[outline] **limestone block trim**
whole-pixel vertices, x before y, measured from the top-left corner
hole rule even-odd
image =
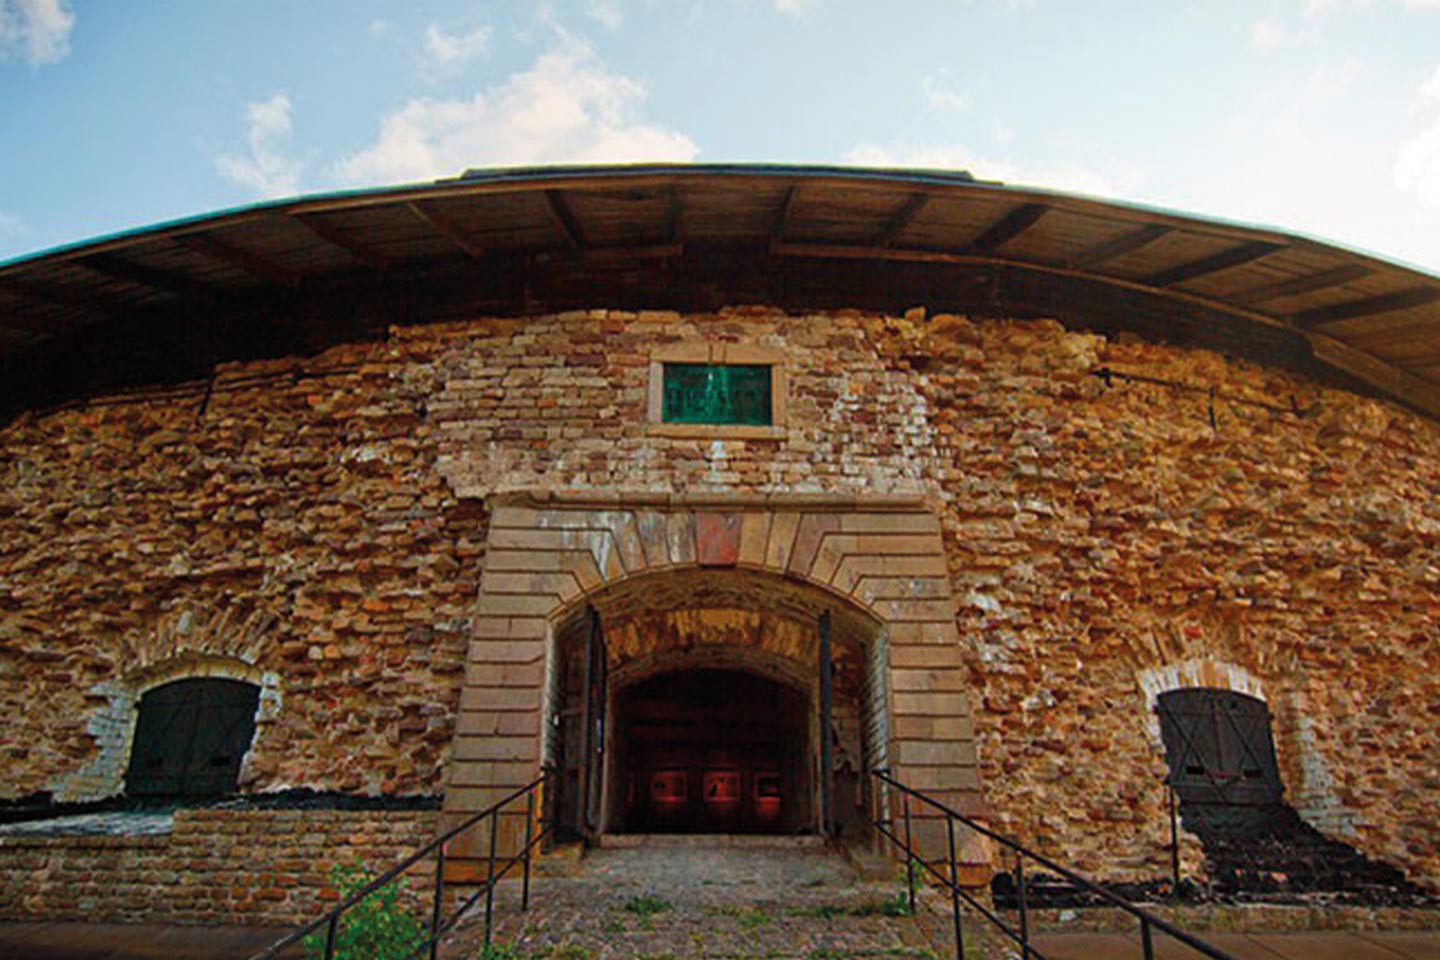
[[[256,662],[260,639],[274,618],[254,611],[238,618],[232,611],[203,611],[187,606],[163,619],[146,642],[131,651],[125,674],[93,685],[88,692],[90,698],[104,703],[87,721],[86,730],[95,740],[98,752],[78,770],[56,777],[47,787],[57,801],[74,802],[101,799],[119,794],[130,759],[139,701],[147,691],[179,679],[222,678],[250,683],[261,688],[256,716],[256,741],[282,709],[280,675],[262,670]],[[243,785],[247,779],[254,744],[242,763],[239,779]]]
[[[1223,689],[1241,693],[1270,704],[1263,684],[1259,679],[1243,668],[1227,662],[1210,659],[1191,659],[1140,671],[1136,675],[1136,680],[1145,697],[1146,729],[1152,743],[1163,755],[1164,747],[1158,708],[1159,697],[1163,694],[1185,688],[1202,688]]]
[[[749,344],[696,342],[662,346],[651,352],[648,372],[646,432],[651,435],[683,439],[754,440],[784,440],[788,435],[788,383],[785,351],[778,348]],[[769,366],[771,370],[771,425],[682,424],[663,422],[664,368],[665,363],[736,364]]]
[[[552,656],[554,628],[590,596],[627,579],[716,564],[697,530],[703,514],[713,530],[717,512],[736,538],[721,565],[776,577],[817,589],[872,621],[880,638],[871,657],[882,673],[870,687],[868,738],[875,756],[888,759],[896,776],[960,809],[984,814],[969,698],[939,521],[918,499],[737,495],[682,497],[664,494],[577,496],[548,492],[492,498],[490,529],[444,807],[451,819],[478,809],[475,805],[528,782],[539,772],[546,734],[532,724],[522,725],[532,734],[506,736],[503,743],[479,744],[547,707],[545,678],[556,675]]]

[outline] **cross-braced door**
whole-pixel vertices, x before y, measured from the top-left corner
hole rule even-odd
[[[242,760],[254,737],[259,688],[251,684],[230,679],[204,679],[178,680],[147,691],[140,700],[130,760],[125,779],[128,796],[220,795],[235,791]]]
[[[1276,762],[1269,711],[1262,701],[1231,690],[1205,688],[1189,688],[1162,693],[1157,705],[1172,783],[1178,797],[1183,803],[1261,806],[1280,802],[1283,792]]]

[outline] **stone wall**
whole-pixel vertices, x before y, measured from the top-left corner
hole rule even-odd
[[[1388,404],[1210,353],[1068,332],[1053,322],[840,313],[802,317],[749,307],[712,315],[594,312],[395,329],[387,343],[336,348],[303,362],[224,368],[213,394],[131,400],[24,418],[0,431],[0,705],[6,793],[57,790],[102,753],[92,723],[113,703],[113,687],[188,656],[228,658],[274,676],[279,706],[260,726],[244,785],[397,792],[439,789],[486,536],[485,496],[516,490],[921,494],[942,520],[989,804],[1002,826],[1093,871],[1117,877],[1164,875],[1168,861],[1163,757],[1146,685],[1182,664],[1208,664],[1206,677],[1252,677],[1269,702],[1288,797],[1317,824],[1432,884],[1440,877],[1436,702],[1440,702],[1440,428]],[[788,426],[770,436],[740,440],[667,435],[646,422],[651,351],[701,341],[753,344],[782,354],[789,380]]]
[[[944,493],[962,636],[968,637],[988,794],[1003,826],[1091,871],[1155,875],[1166,833],[1163,755],[1146,681],[1195,682],[1262,693],[1270,706],[1287,798],[1318,825],[1433,886],[1440,878],[1435,705],[1440,698],[1440,434],[1435,424],[1390,406],[1206,353],[1124,340],[1117,343],[1071,334],[1050,323],[973,324],[942,320],[945,335],[912,333],[932,346],[935,370],[920,381],[937,439],[937,486]],[[1097,366],[1174,385],[1090,376]]]
[[[330,867],[360,862],[372,869],[383,869],[434,838],[437,812],[275,811],[235,811],[204,809],[177,812],[171,834],[158,836],[0,836],[0,920],[81,920],[99,922],[165,922],[223,924],[293,924],[314,918],[337,901],[330,879]],[[418,896],[433,882],[433,865],[428,860],[405,883]]]
[[[88,407],[21,419],[0,430],[0,766],[0,799],[47,791],[66,801],[118,793],[128,754],[134,700],[149,685],[185,675],[230,675],[260,683],[264,691],[254,748],[240,776],[244,790],[301,786],[367,793],[436,793],[441,786],[486,522],[482,503],[457,499],[436,475],[423,398],[401,374],[424,359],[392,345],[336,348],[310,362],[258,364],[220,370],[212,394],[113,398]]]

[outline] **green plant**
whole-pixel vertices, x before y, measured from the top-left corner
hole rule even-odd
[[[903,889],[879,902],[879,910],[883,915],[891,917],[910,917],[913,913],[909,900],[908,891]]]
[[[639,917],[646,918],[658,913],[670,910],[672,905],[663,898],[649,894],[630,898],[622,905],[622,909]]]
[[[345,911],[337,925],[333,954],[334,960],[400,960],[409,956],[426,935],[426,927],[402,900],[408,886],[402,877],[374,891]],[[330,871],[331,881],[343,901],[364,887],[371,879],[362,863],[335,865]],[[326,928],[322,927],[305,938],[304,947],[308,957],[319,958],[325,955]]]
[[[514,945],[498,941],[493,941],[475,956],[475,960],[518,960],[519,952]]]
[[[716,908],[719,913],[737,920],[742,928],[746,930],[752,930],[769,923],[772,918],[763,908],[756,906],[747,908],[736,905],[727,905]]]

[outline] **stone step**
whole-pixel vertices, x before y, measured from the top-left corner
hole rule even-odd
[[[719,834],[652,834],[629,833],[625,834],[605,834],[600,837],[598,845],[605,849],[667,848],[700,849],[719,849],[736,848],[756,850],[824,850],[827,845],[825,838],[817,835]]]

